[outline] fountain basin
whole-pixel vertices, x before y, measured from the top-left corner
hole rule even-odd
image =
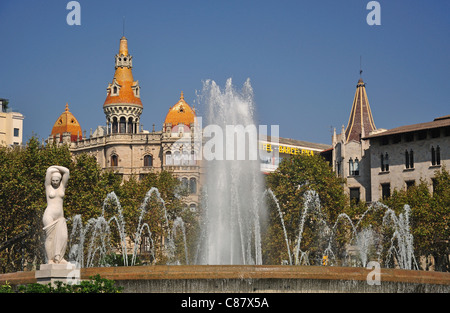
[[[359,267],[294,266],[273,266],[257,265],[251,266],[229,265],[159,265],[157,266],[142,266],[87,268],[81,268],[81,279],[86,279],[99,273],[100,277],[115,280],[117,285],[124,287],[124,292],[137,293],[143,292],[170,293],[186,292],[191,293],[236,293],[240,292],[249,293],[263,293],[318,292],[418,292],[450,292],[450,273],[435,272],[395,269],[380,269],[380,285],[368,285],[367,278],[371,270]],[[7,281],[12,285],[36,282],[34,271],[0,274],[0,285]]]

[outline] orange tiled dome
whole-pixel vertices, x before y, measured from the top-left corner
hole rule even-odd
[[[138,82],[133,79],[131,62],[132,56],[128,54],[127,38],[123,37],[120,40],[120,44],[119,53],[116,57],[116,68],[114,76],[113,83],[108,85],[107,92],[107,96],[104,105],[120,103],[136,104],[142,106],[142,103],[140,99]],[[115,87],[117,92],[113,92]]]
[[[165,124],[171,123],[173,127],[180,124],[183,124],[189,127],[194,121],[196,115],[194,110],[185,102],[183,92],[181,92],[180,100],[176,104],[170,108],[168,113],[165,119]]]
[[[69,110],[68,104],[66,104],[65,110],[60,116],[55,123],[52,129],[51,136],[55,137],[59,135],[61,139],[64,132],[71,132],[71,141],[77,141],[77,136],[80,141],[82,138],[82,130],[80,125],[75,117]]]

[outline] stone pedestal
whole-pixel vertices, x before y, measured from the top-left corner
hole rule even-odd
[[[54,287],[56,281],[60,281],[66,284],[78,284],[80,280],[80,269],[75,266],[75,264],[69,263],[65,264],[40,264],[40,270],[35,271],[35,277],[38,283],[42,284],[46,284],[51,283]]]

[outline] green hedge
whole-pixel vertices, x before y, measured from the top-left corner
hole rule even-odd
[[[59,281],[55,282],[55,286],[52,286],[50,283],[46,285],[35,283],[24,285],[17,286],[16,289],[7,282],[3,285],[0,286],[0,293],[120,293],[123,291],[123,287],[115,286],[115,282],[112,280],[101,278],[99,274],[94,276],[91,276],[89,281],[82,281],[78,284],[66,284]]]

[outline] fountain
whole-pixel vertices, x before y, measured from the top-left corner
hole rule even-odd
[[[256,130],[253,113],[253,92],[249,79],[245,83],[242,91],[235,90],[229,78],[223,91],[214,81],[206,81],[201,98],[207,105],[209,124],[217,127],[220,132],[226,130],[226,144],[217,144],[214,148],[215,157],[209,160],[204,161],[206,169],[206,196],[202,204],[205,212],[199,253],[197,259],[197,264],[239,264],[243,265],[252,264],[262,264],[261,228],[266,216],[267,212],[263,199],[263,179],[258,158],[252,160],[250,155],[258,153],[257,138],[251,130]],[[239,127],[249,131],[238,132]],[[243,140],[247,145],[238,146]],[[206,159],[208,151],[204,150]]]
[[[203,149],[206,172],[206,181],[202,206],[203,212],[200,234],[196,251],[188,251],[184,221],[179,216],[169,220],[164,200],[156,187],[149,190],[137,212],[137,225],[134,231],[127,229],[119,199],[114,193],[108,194],[103,203],[102,212],[99,217],[89,219],[84,225],[80,215],[72,217],[72,229],[69,239],[69,260],[81,267],[80,274],[81,280],[97,274],[105,278],[116,280],[128,292],[330,292],[449,292],[450,273],[417,271],[418,267],[415,259],[409,219],[411,210],[407,205],[398,216],[393,210],[378,202],[371,205],[362,215],[355,225],[347,214],[340,214],[330,226],[323,215],[318,195],[314,190],[307,189],[304,195],[304,205],[299,210],[299,226],[294,238],[289,238],[285,225],[283,209],[271,189],[264,190],[259,160],[249,157],[253,154],[251,141],[254,122],[253,90],[248,80],[240,92],[235,89],[230,78],[222,91],[214,81],[206,81],[200,99],[206,104],[209,124],[217,126],[218,130],[226,130],[226,144],[218,139],[206,144],[207,150]],[[275,203],[285,242],[279,249],[286,249],[289,260],[283,260],[281,265],[264,265],[262,255],[262,232],[267,222],[266,201],[271,200]],[[145,221],[144,216],[150,210],[158,210],[164,217],[164,252],[168,260],[166,265],[136,266],[143,238],[148,239],[151,257],[155,260],[155,246],[151,227]],[[347,247],[356,247],[357,263],[346,267],[336,266],[339,257],[335,247],[335,237],[342,222],[350,226],[350,237]],[[390,233],[387,253],[381,254],[382,244],[380,237],[370,226],[362,226],[361,221],[372,212],[380,210],[384,212],[383,225]],[[314,216],[319,242],[313,259],[310,250],[304,248],[305,228],[310,217]],[[0,283],[8,281],[14,285],[37,281],[33,272],[18,272],[0,275]],[[375,277],[381,277],[381,283],[368,283],[372,265],[382,263],[381,255],[386,257],[383,263],[397,268],[391,269],[375,267]],[[124,266],[113,267],[105,261],[105,257],[113,252],[122,256]],[[184,245],[184,258],[177,259],[175,255],[176,243]],[[309,265],[320,255],[326,261],[319,266]],[[247,140],[248,135],[248,142],[246,151],[239,150],[239,144]],[[235,133],[239,124],[245,133]],[[150,206],[151,197],[156,198],[156,205]],[[181,235],[183,240],[174,240]],[[377,258],[373,260],[373,249]]]

